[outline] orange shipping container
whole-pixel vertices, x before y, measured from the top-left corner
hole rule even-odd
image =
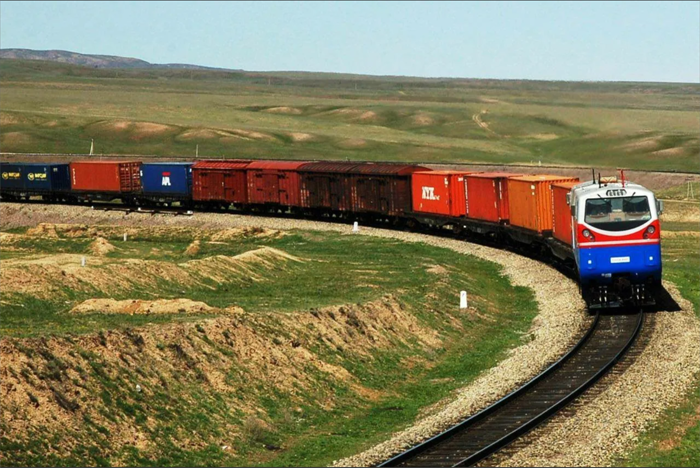
[[[75,191],[104,192],[122,193],[137,192],[141,190],[140,171],[141,161],[128,161],[102,160],[100,161],[74,161],[70,163],[70,168],[71,188]]]
[[[567,196],[573,187],[579,184],[576,182],[564,182],[552,184],[553,227],[552,233],[555,238],[569,245],[572,245],[572,217],[570,207],[567,202]]]
[[[507,178],[520,176],[523,174],[517,174],[501,172],[491,172],[489,173],[482,173],[470,174],[465,177],[466,188],[467,192],[467,216],[470,218],[489,221],[496,223],[509,220],[509,211]]]
[[[552,197],[551,184],[556,183],[578,181],[578,178],[550,175],[530,175],[508,179],[508,194],[511,225],[531,230],[540,233],[547,233],[552,231],[553,223]]]
[[[447,171],[420,171],[412,173],[412,199],[413,211],[457,217],[466,215],[466,190],[463,177],[471,172]]]

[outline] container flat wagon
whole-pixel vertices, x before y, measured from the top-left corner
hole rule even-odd
[[[70,196],[71,188],[69,172],[69,164],[35,163],[13,163],[1,162],[0,167],[0,191],[4,199],[11,200],[28,199],[32,196],[40,195],[44,200],[55,201],[67,201]]]

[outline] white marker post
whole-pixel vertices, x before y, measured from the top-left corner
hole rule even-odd
[[[353,225],[352,233],[353,232],[359,232],[359,224],[356,220]]]
[[[86,265],[86,259],[83,255],[83,257],[81,257],[81,267],[85,267]]]
[[[468,303],[467,292],[465,291],[461,291],[460,294],[460,309],[467,309],[468,307]]]
[[[127,233],[124,233],[123,236],[124,243],[125,242],[127,241]]]

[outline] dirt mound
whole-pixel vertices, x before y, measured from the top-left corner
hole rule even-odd
[[[277,249],[265,247],[231,257],[219,255],[198,260],[192,260],[179,265],[186,271],[197,277],[221,283],[236,282],[243,279],[257,281],[263,281],[265,277],[265,272],[280,269],[284,269],[286,264],[290,262],[302,262],[302,260]]]
[[[24,236],[17,234],[2,232],[0,232],[0,245],[4,246],[11,245],[15,243],[19,242],[24,239]]]
[[[382,394],[364,387],[350,371],[338,363],[349,357],[371,358],[371,352],[403,343],[407,346],[437,349],[441,344],[437,332],[422,327],[416,318],[390,295],[367,304],[340,306],[282,316],[278,314],[248,314],[234,308],[235,314],[195,322],[175,323],[65,338],[1,340],[0,384],[3,400],[0,410],[6,437],[21,445],[39,437],[61,437],[61,443],[52,445],[52,456],[71,456],[76,445],[100,443],[100,454],[119,466],[119,454],[127,447],[137,445],[145,457],[161,448],[150,434],[173,422],[161,420],[159,402],[167,394],[167,411],[176,414],[196,407],[201,402],[192,400],[210,395],[219,403],[210,423],[214,430],[187,431],[172,439],[178,447],[221,446],[244,437],[242,423],[250,416],[267,420],[261,400],[269,395],[282,393],[296,406],[312,399],[331,409],[342,400],[328,388],[344,387],[366,398],[377,398]],[[114,310],[118,313],[140,313],[145,302],[115,301],[80,305],[73,313]],[[134,423],[133,417],[122,417],[125,405],[135,406],[149,429]],[[104,428],[98,442],[88,424]],[[174,313],[175,303],[168,303],[165,313]],[[203,392],[192,394],[191,387],[199,388]],[[156,313],[156,304],[150,303],[151,313]],[[227,433],[224,443],[219,432]],[[325,345],[317,352],[319,340]]]
[[[230,132],[235,136],[243,137],[248,139],[259,140],[265,140],[272,141],[276,139],[273,136],[268,134],[254,131],[239,129],[231,129]]]
[[[162,281],[187,287],[195,286],[213,288],[211,283],[226,284],[252,281],[265,281],[268,273],[286,269],[289,263],[305,261],[277,249],[265,247],[234,256],[214,256],[178,264],[162,261],[131,259],[111,259],[100,256],[86,256],[78,254],[63,254],[4,260],[0,275],[4,292],[31,294],[42,299],[65,297],[68,293],[67,289],[80,292],[111,295],[139,289],[148,289]],[[86,258],[86,266],[82,266],[82,259]]]
[[[175,127],[167,125],[150,122],[137,122],[133,124],[132,132],[137,136],[157,136],[174,131]]]
[[[59,237],[54,224],[48,223],[41,223],[34,228],[32,228],[27,230],[26,235],[34,237],[57,238]]]
[[[266,112],[276,114],[282,114],[297,115],[302,114],[302,110],[295,108],[285,106],[281,106],[279,107],[275,107],[266,109],[262,112]]]
[[[305,133],[289,133],[290,138],[295,142],[300,142],[311,141],[315,139],[313,135]]]
[[[200,252],[201,248],[201,243],[199,239],[197,239],[191,243],[187,248],[184,253],[188,256],[194,256],[198,254]]]
[[[183,140],[204,139],[214,139],[222,137],[233,137],[233,134],[224,131],[211,129],[207,128],[202,128],[198,129],[190,129],[182,133],[175,138]]]
[[[121,300],[121,301],[110,299],[90,299],[82,303],[70,310],[70,314],[87,314],[92,313],[115,314],[197,314],[221,312],[221,309],[211,307],[204,302],[194,301],[187,299],[165,299],[148,301],[146,300]]]
[[[236,240],[243,238],[248,238],[252,237],[257,238],[271,238],[275,239],[283,237],[287,234],[283,231],[273,229],[261,228],[232,228],[218,231],[211,235],[210,240],[217,242],[222,242]]]
[[[96,123],[90,126],[90,129],[104,132],[119,133],[129,132],[138,137],[160,136],[167,133],[172,132],[177,130],[176,127],[152,122],[139,122],[124,120],[115,120],[113,121],[105,121]]]
[[[89,249],[94,255],[100,256],[104,256],[111,252],[115,250],[115,247],[111,244],[103,237],[98,237],[90,244]]]

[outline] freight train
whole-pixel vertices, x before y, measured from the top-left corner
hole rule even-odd
[[[581,182],[578,178],[547,175],[528,175],[502,172],[438,171],[416,165],[334,161],[202,160],[186,163],[128,161],[81,160],[65,164],[33,163],[1,163],[0,197],[4,200],[21,201],[36,197],[53,202],[88,203],[95,201],[117,201],[130,206],[177,205],[190,209],[232,209],[247,212],[289,213],[300,216],[343,219],[387,224],[412,229],[438,228],[451,230],[460,237],[485,239],[496,245],[518,246],[552,261],[570,265],[577,274],[582,295],[590,309],[653,304],[661,285],[660,228],[658,217],[663,207],[649,190],[621,179],[610,178]]]

